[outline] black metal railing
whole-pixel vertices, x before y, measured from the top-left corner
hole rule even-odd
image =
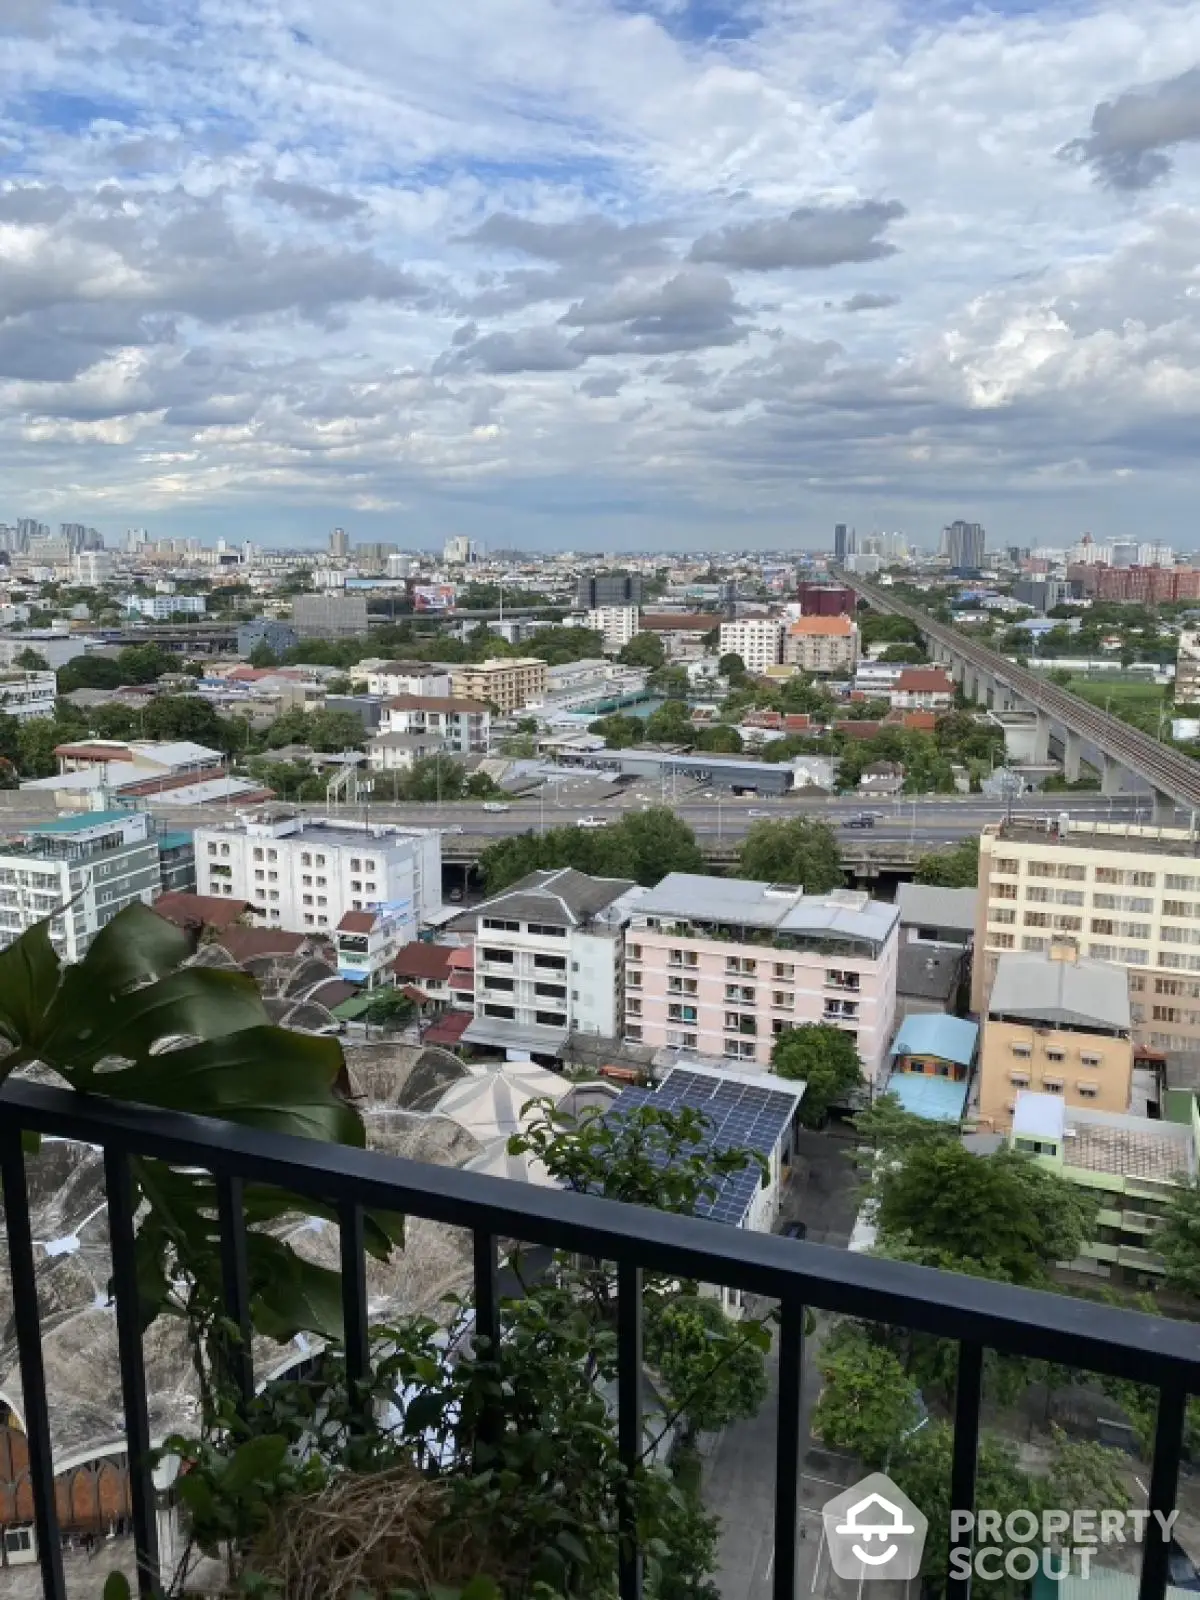
[[[618,1446],[631,1480],[642,1448],[641,1285],[647,1271],[729,1287],[780,1302],[773,1583],[774,1600],[796,1600],[804,1326],[810,1308],[892,1324],[959,1343],[950,1505],[974,1509],[983,1358],[985,1348],[1150,1384],[1159,1395],[1147,1510],[1167,1514],[1175,1508],[1187,1396],[1200,1390],[1200,1341],[1196,1327],[1103,1305],[498,1178],[10,1081],[0,1093],[0,1161],[39,1557],[45,1600],[65,1600],[22,1131],[89,1143],[103,1149],[119,1357],[141,1596],[156,1594],[158,1564],[146,1383],[138,1318],[130,1157],[149,1156],[212,1172],[217,1182],[223,1293],[230,1318],[249,1332],[242,1184],[249,1178],[333,1204],[339,1212],[347,1374],[351,1383],[366,1373],[369,1357],[363,1214],[369,1208],[405,1213],[472,1231],[477,1327],[495,1342],[500,1332],[499,1240],[515,1240],[616,1262],[618,1273]],[[1139,1600],[1164,1600],[1169,1546],[1154,1537],[1144,1545]],[[630,1514],[625,1514],[619,1580],[621,1600],[639,1600],[642,1585]],[[246,1339],[236,1380],[247,1397],[255,1385]],[[949,1600],[966,1600],[970,1580],[949,1579]]]

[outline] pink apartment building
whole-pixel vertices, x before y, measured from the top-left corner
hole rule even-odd
[[[829,1022],[854,1034],[868,1084],[881,1082],[894,1023],[899,919],[898,907],[850,890],[810,896],[794,885],[778,885],[673,873],[639,900],[626,931],[625,1038],[657,1047],[673,1046],[716,1057],[734,1057],[767,1069],[774,1037],[799,1023]]]

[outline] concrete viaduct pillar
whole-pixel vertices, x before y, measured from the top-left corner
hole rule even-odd
[[[1152,820],[1155,826],[1162,827],[1171,827],[1175,821],[1176,804],[1174,798],[1157,789],[1153,790]]]
[[[1124,770],[1116,760],[1106,754],[1101,753],[1101,793],[1106,796],[1115,796],[1121,793],[1121,785]]]
[[[1040,765],[1047,763],[1049,758],[1050,720],[1048,715],[1038,711],[1036,721],[1034,735],[1033,762]]]
[[[1081,765],[1081,747],[1082,741],[1080,735],[1068,729],[1063,729],[1063,774],[1066,781],[1072,783],[1079,781]]]

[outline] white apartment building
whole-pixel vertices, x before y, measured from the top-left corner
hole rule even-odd
[[[114,575],[115,561],[112,553],[104,550],[89,550],[77,552],[73,558],[73,575],[77,583],[91,587],[100,587]]]
[[[639,633],[639,608],[635,606],[603,606],[587,611],[585,627],[602,635],[604,652],[615,655]]]
[[[375,770],[406,770],[418,759],[440,752],[456,758],[490,751],[491,717],[489,708],[481,702],[442,696],[401,695],[391,700],[385,710],[381,732],[367,744],[368,764]]]
[[[721,656],[732,653],[740,656],[748,673],[760,675],[781,662],[784,625],[781,619],[773,617],[754,617],[721,623],[719,635],[719,652]]]
[[[54,716],[57,684],[56,674],[52,671],[0,672],[0,712],[22,721],[40,717],[49,718]]]
[[[626,1039],[657,1048],[674,1047],[713,1057],[742,1059],[748,1070],[767,1070],[775,1037],[798,1025],[825,1022],[853,1035],[868,1084],[882,1082],[894,1023],[899,942],[899,908],[859,892],[839,890],[811,897],[795,886],[671,873],[634,905],[626,936]]]
[[[427,696],[449,696],[451,692],[451,674],[449,668],[440,664],[415,661],[392,661],[379,664],[368,670],[366,679],[368,694],[392,697],[404,695]]]
[[[67,962],[79,961],[100,929],[129,904],[139,900],[148,905],[162,892],[159,845],[145,813],[87,812],[31,826],[18,841],[0,849],[0,945],[8,945],[27,929],[53,913],[49,934],[57,954]]]
[[[382,911],[395,920],[397,945],[415,940],[424,920],[441,908],[441,849],[439,831],[304,817],[285,808],[268,806],[243,815],[236,823],[197,828],[195,835],[197,893],[249,901],[256,924],[296,932],[335,931],[349,911]]]
[[[634,906],[647,891],[627,880],[597,878],[566,868],[535,872],[456,920],[452,927],[475,935],[475,1021],[468,1032],[469,1041],[555,1054],[572,1031],[616,1039],[622,1033],[624,1008],[624,929]]]
[[[1041,952],[1070,941],[1084,957],[1117,965],[1128,973],[1133,1037],[1139,1043],[1161,1051],[1200,1053],[1200,846],[1188,831],[1063,819],[1051,831],[1024,820],[987,825],[981,835],[978,922],[976,927],[971,1009],[981,1015],[988,1003],[999,954],[1009,951]]]
[[[1179,635],[1174,692],[1175,705],[1194,704],[1200,701],[1200,630],[1182,630]]]
[[[193,617],[202,617],[206,614],[207,600],[203,595],[172,594],[147,596],[127,595],[122,602],[126,610],[135,612],[152,621],[170,621],[174,613],[184,613]]]

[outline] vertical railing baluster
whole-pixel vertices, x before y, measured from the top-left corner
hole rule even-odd
[[[35,1268],[21,1130],[9,1118],[0,1131],[0,1154],[15,1328],[21,1375],[25,1430],[44,1600],[65,1600],[66,1592],[55,1496],[55,1483],[42,1351]]]
[[[138,1276],[135,1250],[134,1193],[129,1156],[111,1147],[105,1149],[104,1158],[116,1323],[139,1593],[146,1600],[160,1592],[160,1579],[154,1486],[152,1478],[146,1379],[139,1302]]]
[[[637,1477],[643,1446],[642,1389],[643,1357],[643,1276],[641,1268],[631,1261],[623,1260],[618,1265],[618,1450],[624,1477],[619,1515],[619,1600],[642,1600],[642,1558],[637,1536]]]
[[[356,1391],[369,1377],[369,1339],[363,1209],[352,1202],[339,1205],[341,1281],[345,1356],[349,1398],[352,1406],[357,1406],[362,1398]]]
[[[483,1359],[492,1369],[494,1376],[489,1382],[499,1384],[497,1365],[500,1359],[501,1333],[498,1259],[498,1243],[496,1237],[485,1230],[479,1229],[473,1231],[474,1307],[475,1323],[475,1360]],[[503,1429],[503,1415],[497,1404],[488,1401],[484,1406],[478,1425],[478,1437],[483,1446],[494,1445]],[[476,1465],[481,1468],[485,1463],[481,1458]]]
[[[226,1376],[233,1384],[243,1405],[247,1405],[254,1395],[252,1344],[252,1329],[250,1317],[246,1231],[244,1212],[244,1184],[240,1177],[217,1175],[215,1179],[217,1195],[223,1301],[227,1319],[236,1331],[226,1336],[228,1370]]]
[[[1159,1393],[1147,1508],[1151,1513],[1144,1536],[1138,1600],[1164,1600],[1168,1576],[1168,1542],[1163,1536],[1162,1527],[1152,1513],[1159,1512],[1165,1518],[1176,1508],[1179,1470],[1182,1452],[1188,1396],[1184,1383],[1178,1377],[1163,1385]]]
[[[803,1351],[805,1307],[791,1295],[781,1299],[779,1346],[779,1389],[777,1413],[773,1600],[794,1600],[796,1583],[799,1483],[801,1455]]]
[[[974,1512],[980,1416],[983,1350],[981,1344],[965,1341],[959,1344],[955,1398],[955,1421],[951,1481],[951,1511]],[[948,1577],[947,1600],[970,1600],[971,1576],[955,1577],[953,1557],[956,1550],[965,1549],[969,1555],[974,1544],[971,1532],[952,1534],[950,1550],[952,1574]]]

